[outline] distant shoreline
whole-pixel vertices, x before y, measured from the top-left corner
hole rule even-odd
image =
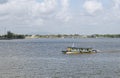
[[[60,34],[56,35],[27,35],[24,37],[29,39],[32,38],[120,38],[120,34],[107,34],[101,35],[101,34],[87,35],[81,35],[77,34],[71,35]]]
[[[53,35],[55,34],[47,35],[29,35],[17,34],[13,33],[9,31],[8,30],[7,34],[3,35],[0,36],[0,40],[5,40],[18,39],[34,39],[39,38],[37,39],[42,38],[120,38],[120,34],[99,34],[87,35],[73,34],[68,34],[70,35],[66,34],[61,34]]]

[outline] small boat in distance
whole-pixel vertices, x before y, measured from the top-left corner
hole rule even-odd
[[[98,51],[91,48],[82,48],[72,47],[68,47],[66,51],[61,51],[65,54],[77,54],[90,53],[96,53]]]

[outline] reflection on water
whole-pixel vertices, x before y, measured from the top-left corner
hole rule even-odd
[[[16,40],[0,41],[0,78],[119,78],[120,76],[120,39],[30,39],[27,40]],[[64,50],[66,47],[71,46],[72,46],[73,41],[75,44],[75,46],[80,47],[92,47],[101,51],[100,53],[93,54],[65,55],[60,51]]]

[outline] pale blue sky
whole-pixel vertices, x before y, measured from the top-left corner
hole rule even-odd
[[[120,30],[119,32],[120,26],[119,27],[120,23],[120,0],[0,0],[0,25],[1,29],[0,30],[0,34],[2,34],[6,32],[8,30],[10,30],[16,33],[35,34],[120,34]]]

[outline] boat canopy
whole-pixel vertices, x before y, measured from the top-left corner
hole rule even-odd
[[[73,47],[69,47],[67,48],[74,49],[93,49],[91,48],[83,48]]]

